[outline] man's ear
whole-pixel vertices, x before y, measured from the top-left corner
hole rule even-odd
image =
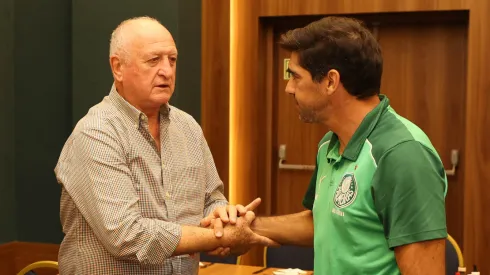
[[[337,89],[340,83],[340,75],[338,71],[334,69],[331,69],[327,74],[324,79],[326,86],[326,91],[328,95],[333,95]]]
[[[110,64],[112,72],[116,81],[122,81],[123,77],[122,70],[123,68],[121,60],[118,56],[111,56],[110,59]]]

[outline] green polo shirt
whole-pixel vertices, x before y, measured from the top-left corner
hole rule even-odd
[[[446,237],[445,195],[447,191],[447,181],[444,166],[426,134],[414,124],[399,115],[390,107],[388,98],[382,94],[378,106],[367,115],[347,145],[343,154],[339,156],[339,142],[337,136],[331,132],[327,133],[319,144],[315,171],[303,202],[304,206],[313,211],[315,260],[314,273],[323,275],[330,274],[354,275],[369,274],[400,274],[394,254],[394,247],[421,241]]]

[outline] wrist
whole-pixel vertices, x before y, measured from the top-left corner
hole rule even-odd
[[[222,237],[218,238],[217,239],[218,242],[220,247],[228,247],[232,246],[233,242],[232,237],[232,232],[229,231],[231,230],[227,230],[225,229]]]
[[[250,227],[250,229],[255,232],[257,233],[260,232],[262,221],[263,220],[259,217],[257,217],[251,222]]]

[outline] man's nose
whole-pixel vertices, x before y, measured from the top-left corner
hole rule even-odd
[[[285,91],[286,93],[290,94],[294,94],[294,90],[292,86],[293,86],[291,82],[291,80],[289,80],[286,86]]]
[[[160,66],[158,73],[166,78],[169,78],[173,76],[173,71],[174,73],[173,66],[168,57],[165,57],[163,61]]]

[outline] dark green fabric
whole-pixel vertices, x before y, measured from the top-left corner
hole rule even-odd
[[[317,155],[315,167],[314,171],[311,177],[309,185],[305,194],[302,202],[304,207],[310,210],[312,210],[315,198],[315,192],[317,179],[318,167],[318,158],[319,156]],[[332,134],[333,133],[329,132],[322,139],[318,145],[318,149],[322,146],[327,146],[329,145],[324,143],[329,142],[332,136]]]
[[[305,195],[302,203],[305,208],[310,210],[314,209],[313,208],[315,193],[315,189],[317,178],[318,167],[316,163],[315,168],[315,169],[310,180],[310,182]]]
[[[435,155],[418,141],[413,140],[399,144],[384,154],[380,160],[372,184],[374,201],[377,212],[383,224],[390,248],[419,241],[447,237],[446,226],[445,203],[444,193],[445,189],[445,178],[443,172],[443,168]]]
[[[381,96],[381,101],[364,119],[347,145],[343,155],[339,155],[339,141],[335,134],[328,132],[319,144],[315,170],[303,201],[304,206],[313,212],[315,236],[315,273],[324,274],[400,274],[392,248],[410,243],[446,237],[445,202],[445,195],[447,191],[447,180],[441,160],[426,134],[417,126],[399,115],[390,107],[388,98]]]

